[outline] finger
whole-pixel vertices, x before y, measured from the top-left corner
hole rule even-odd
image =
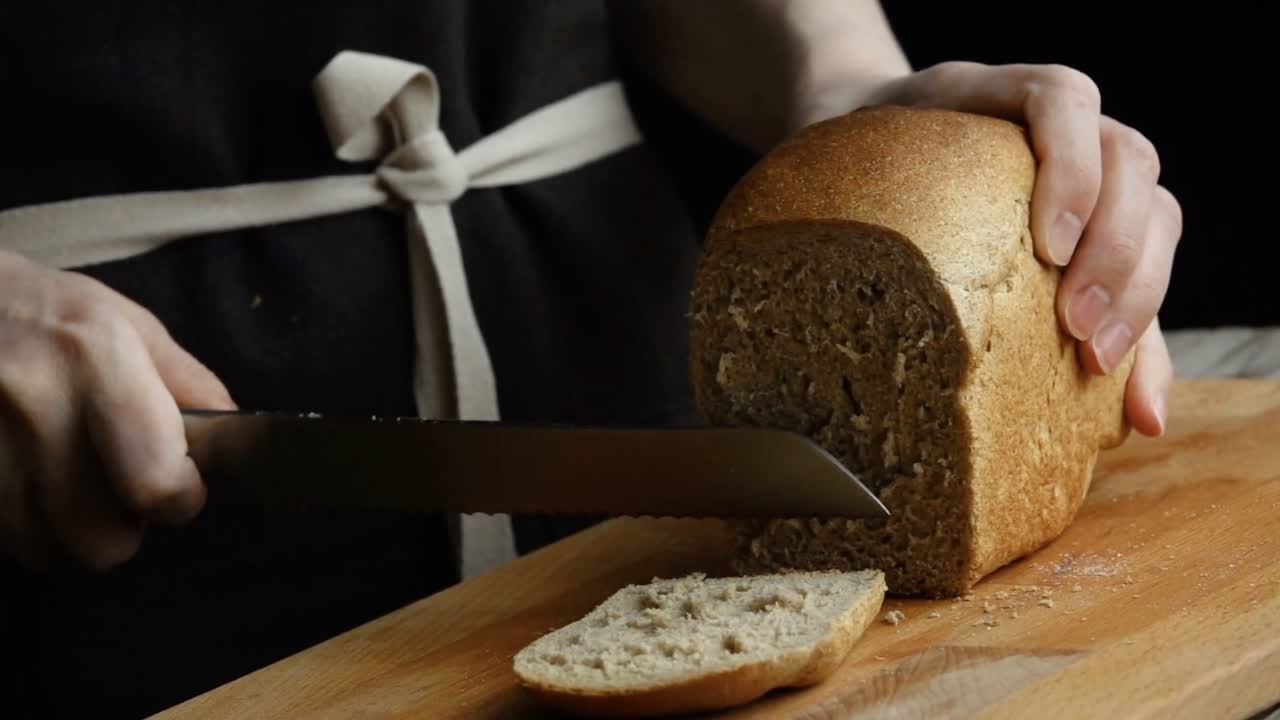
[[[149,311],[125,297],[112,293],[118,301],[119,306],[136,328],[144,343],[158,374],[179,407],[187,408],[221,410],[235,410],[236,405],[225,386],[214,373],[177,343],[158,319]]]
[[[1106,346],[1105,359],[1112,361],[1126,353],[1146,325],[1132,325],[1126,317],[1114,315],[1115,305],[1125,301],[1124,294],[1142,260],[1159,166],[1154,148],[1139,133],[1104,118],[1102,138],[1104,176],[1097,206],[1087,225],[1084,236],[1061,283],[1057,302],[1060,319],[1066,329],[1078,340],[1087,340]],[[1107,373],[1114,367],[1114,363],[1104,362],[1102,368]]]
[[[1117,366],[1131,347],[1131,343],[1123,342],[1127,328],[1146,328],[1152,323],[1167,294],[1176,250],[1182,231],[1181,213],[1176,199],[1164,188],[1158,186],[1151,205],[1151,212],[1141,251],[1142,257],[1124,292],[1113,305],[1111,314],[1104,327],[1081,348],[1081,356],[1087,368],[1092,372],[1104,374]]]
[[[1043,261],[1064,267],[1069,263],[1098,200],[1102,184],[1102,150],[1100,141],[1101,99],[1097,85],[1085,74],[1066,66],[1018,64],[994,66],[962,62],[941,64],[923,72],[924,103],[1025,122],[1039,164],[1031,205],[1031,227],[1037,256]]]
[[[92,447],[82,422],[77,422],[70,448],[64,451],[61,458],[64,462],[50,466],[46,479],[46,521],[68,555],[82,565],[96,571],[110,570],[132,558],[140,548],[145,525],[137,516],[126,509],[110,484],[100,460]]]
[[[205,487],[187,451],[184,426],[175,401],[163,383],[143,343],[131,324],[121,319],[115,331],[107,333],[97,349],[98,353],[82,369],[84,417],[89,437],[100,458],[110,483],[126,508],[146,520],[169,524],[182,524],[198,513],[205,501]]]
[[[1025,113],[1033,148],[1039,163],[1031,204],[1031,226],[1036,252],[1042,261],[1065,267],[1070,263],[1087,221],[1093,213],[1102,185],[1102,153],[1100,137],[1100,101],[1095,87],[1087,79],[1077,80],[1075,75],[1067,74],[1054,81],[1031,82],[1025,104]]]
[[[216,375],[189,353],[166,335],[162,337],[148,337],[144,339],[159,376],[179,407],[185,408],[219,410],[235,410],[237,406],[226,387]]]
[[[27,569],[40,570],[53,567],[62,556],[58,551],[58,544],[51,530],[43,521],[43,513],[30,489],[30,474],[25,466],[29,464],[21,460],[8,423],[0,423],[0,554],[10,557]]]
[[[1125,397],[1126,413],[1133,427],[1142,434],[1155,437],[1163,434],[1167,426],[1167,400],[1174,378],[1174,371],[1171,358],[1157,320],[1152,322],[1138,342],[1133,370],[1127,382]]]
[[[44,355],[31,351],[32,344],[23,342],[12,333],[3,333],[4,325],[0,323],[0,342],[6,350],[0,357],[0,550],[28,569],[46,569],[55,563],[57,542],[44,520],[45,514],[35,489],[41,468],[37,463],[42,450],[36,412],[65,399],[58,395],[60,369],[45,362],[35,362]]]
[[[24,385],[15,385],[6,378],[4,383],[12,399],[5,437],[21,443],[17,461],[22,497],[16,502],[26,502],[25,515],[14,518],[11,524],[20,552],[26,561],[45,568],[67,559],[96,570],[105,570],[131,558],[140,543],[141,529],[137,520],[126,515],[95,464],[86,460],[89,450],[73,397],[66,364],[53,359],[41,365],[25,364]]]

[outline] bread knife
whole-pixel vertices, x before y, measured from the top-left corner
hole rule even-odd
[[[319,507],[431,513],[580,514],[602,516],[879,518],[890,513],[876,496],[831,455],[803,435],[785,431],[746,427],[622,428],[282,413],[196,410],[183,412],[189,453],[214,494],[227,484],[271,509],[298,510]]]

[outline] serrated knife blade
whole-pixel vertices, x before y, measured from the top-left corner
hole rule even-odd
[[[801,434],[767,429],[705,427],[658,429],[542,425],[407,418],[345,417],[256,412],[184,411],[189,453],[202,473],[233,483],[271,508],[337,507],[407,512],[567,514],[692,517],[886,517],[889,513],[880,500],[830,454]]]

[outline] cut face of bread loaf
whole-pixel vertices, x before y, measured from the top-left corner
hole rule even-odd
[[[888,520],[824,520],[793,518],[736,523],[739,571],[766,572],[781,569],[883,569],[893,593],[939,596],[960,595],[989,572],[1051,541],[1067,526],[1087,492],[1098,451],[1124,440],[1123,394],[1132,354],[1112,376],[1090,376],[1054,314],[1059,272],[1035,259],[1028,220],[1036,163],[1022,128],[1002,120],[942,110],[884,107],[860,110],[807,128],[769,153],[731,192],[712,225],[698,271],[692,303],[692,377],[702,418],[712,424],[765,426],[801,432],[818,442],[866,482],[893,514]]]
[[[625,587],[582,618],[531,643],[514,657],[514,669],[521,683],[547,703],[572,712],[594,716],[649,716],[720,709],[747,703],[775,689],[817,684],[834,672],[879,611],[886,591],[883,574],[875,570],[852,573],[799,573],[709,579],[699,575]]]

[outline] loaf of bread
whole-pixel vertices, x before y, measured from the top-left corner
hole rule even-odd
[[[722,709],[750,702],[775,689],[816,685],[832,674],[879,612],[886,590],[883,574],[877,571],[794,573],[708,579],[702,574],[625,587],[580,619],[533,641],[514,656],[514,670],[521,684],[549,706],[593,717],[629,717],[656,716]]]
[[[713,424],[764,426],[802,432],[824,447],[868,484],[893,514],[886,520],[825,520],[790,518],[736,523],[738,570],[745,573],[795,569],[881,569],[892,593],[941,597],[965,593],[979,578],[1059,536],[1082,504],[1099,450],[1122,442],[1128,431],[1121,404],[1133,354],[1109,377],[1088,374],[1054,314],[1060,271],[1036,260],[1028,216],[1037,163],[1023,128],[1006,120],[936,109],[879,107],[864,109],[811,126],[776,147],[742,178],[724,201],[708,234],[692,297],[692,377],[702,418]]]

